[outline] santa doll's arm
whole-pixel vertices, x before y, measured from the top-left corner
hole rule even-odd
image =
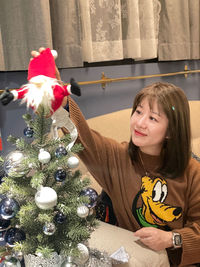
[[[1,100],[2,105],[6,105],[10,103],[11,101],[24,98],[24,96],[27,92],[27,88],[23,87],[22,88],[18,88],[20,89],[9,91],[11,90],[7,89],[2,93],[0,97],[0,102]]]
[[[65,90],[67,90],[68,93],[71,94],[79,96],[81,96],[81,91],[80,87],[76,81],[75,82],[74,78],[71,78],[70,80],[70,84],[65,86],[63,86]]]

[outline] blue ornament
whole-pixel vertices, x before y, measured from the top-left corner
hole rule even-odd
[[[24,135],[28,138],[32,138],[34,133],[33,128],[28,126],[28,128],[27,126],[24,130]]]
[[[83,189],[80,194],[81,196],[85,196],[89,197],[89,203],[84,204],[89,208],[92,208],[96,206],[98,195],[96,191],[97,190],[95,190],[92,188],[88,187],[88,188]]]
[[[5,220],[1,218],[0,219],[0,232],[3,231],[10,226],[11,221],[9,220]]]
[[[9,198],[3,198],[5,199],[1,200],[0,205],[0,218],[6,220],[8,220],[12,218],[16,215],[20,208],[19,204],[18,203],[15,199]]]
[[[58,149],[57,147],[55,154],[57,158],[59,158],[63,156],[66,156],[67,154],[67,149],[66,151],[65,147],[61,146],[60,145]]]
[[[55,172],[54,177],[57,182],[63,182],[66,178],[66,171],[62,169],[59,169]]]
[[[61,212],[59,212],[55,215],[54,220],[55,222],[59,224],[63,224],[66,220],[66,215],[65,215]]]
[[[5,240],[8,246],[13,247],[14,247],[14,243],[17,242],[18,242],[22,241],[26,239],[26,235],[25,235],[24,231],[18,228],[10,227],[12,228],[9,228],[6,232],[5,236]]]

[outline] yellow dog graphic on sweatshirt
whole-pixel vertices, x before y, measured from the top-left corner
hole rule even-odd
[[[161,226],[165,226],[167,222],[172,222],[180,218],[182,211],[182,207],[175,207],[164,203],[167,195],[167,184],[165,180],[161,178],[157,178],[153,179],[145,175],[142,179],[141,189],[136,196],[133,202],[132,206],[132,210],[133,214],[138,222],[142,226],[152,226],[156,227]],[[137,202],[140,195],[143,203],[141,208],[137,208]]]

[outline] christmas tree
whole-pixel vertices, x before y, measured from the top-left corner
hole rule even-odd
[[[0,192],[2,198],[0,202],[0,227],[1,235],[5,242],[5,246],[0,247],[2,255],[5,251],[11,254],[17,255],[21,253],[25,255],[31,254],[46,257],[50,257],[54,251],[65,256],[64,257],[80,258],[80,243],[84,246],[96,224],[92,211],[97,199],[97,195],[96,191],[89,187],[89,179],[81,179],[81,173],[77,169],[79,161],[76,156],[82,149],[81,144],[74,144],[71,148],[71,138],[70,133],[59,138],[57,134],[57,130],[51,118],[48,118],[49,111],[45,107],[41,105],[35,114],[26,113],[23,117],[27,125],[24,131],[24,137],[20,139],[9,135],[8,140],[17,148],[0,161],[4,168],[5,176],[1,179]]]

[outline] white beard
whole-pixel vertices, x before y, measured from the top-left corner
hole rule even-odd
[[[28,84],[24,85],[24,89],[28,89],[28,92],[25,94],[23,100],[22,98],[22,103],[26,103],[28,108],[30,107],[34,109],[35,110],[37,110],[40,104],[41,104],[48,108],[52,111],[52,102],[54,99],[53,88],[55,85],[59,85],[59,84],[56,79],[50,78],[46,76],[42,75],[39,75],[30,79]]]

